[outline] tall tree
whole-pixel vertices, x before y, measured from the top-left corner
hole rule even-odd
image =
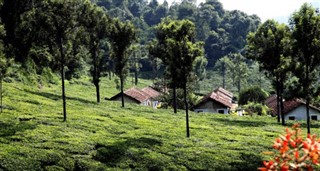
[[[26,61],[28,53],[30,50],[34,41],[36,40],[35,37],[37,30],[30,30],[30,27],[26,27],[22,15],[30,11],[34,8],[34,3],[38,3],[33,0],[26,0],[22,2],[21,0],[3,0],[3,4],[0,11],[0,16],[3,23],[6,34],[3,39],[5,48],[5,53],[7,53],[7,56],[14,56],[16,60],[24,64]]]
[[[178,85],[177,85],[176,81],[178,76],[177,73],[180,72],[178,67],[176,67],[175,59],[176,59],[172,51],[169,50],[169,46],[168,39],[174,37],[174,31],[175,27],[177,27],[171,19],[167,18],[157,25],[156,30],[156,40],[153,46],[150,47],[151,54],[156,57],[161,59],[163,64],[166,66],[166,73],[171,80],[170,81],[170,88],[172,88],[173,92],[173,105],[174,113],[177,113],[177,95],[176,90]]]
[[[169,69],[170,73],[171,81],[174,86],[178,88],[183,88],[184,92],[184,98],[186,117],[186,127],[187,137],[191,136],[190,135],[189,126],[189,120],[187,96],[187,84],[194,65],[193,64],[197,57],[201,57],[203,54],[202,42],[195,42],[195,25],[191,21],[187,20],[176,21],[168,19],[159,24],[157,28],[158,44],[159,51],[164,53],[159,55],[163,62]]]
[[[88,2],[87,3],[87,8],[84,15],[80,18],[81,23],[84,27],[89,38],[88,42],[88,46],[91,57],[92,68],[91,69],[92,81],[96,88],[96,96],[98,104],[100,101],[100,87],[99,85],[101,76],[103,71],[106,67],[103,66],[106,65],[105,61],[103,58],[104,56],[99,54],[101,47],[101,45],[102,41],[106,39],[109,33],[111,21],[106,14],[106,12],[101,8]]]
[[[130,54],[130,70],[132,70],[134,75],[134,85],[136,85],[137,87],[138,81],[138,77],[140,69],[142,66],[140,62],[139,62],[142,57],[144,54],[144,47],[141,45],[135,45],[133,46],[132,46]]]
[[[151,41],[150,41],[147,48],[148,48],[149,56],[149,57],[151,61],[152,68],[153,74],[153,80],[157,79],[159,75],[158,76],[158,71],[160,68],[162,64],[161,63],[160,57],[158,57],[159,53],[157,52],[159,52],[157,48],[157,41],[153,40]]]
[[[34,19],[34,27],[38,27],[39,30],[37,38],[48,44],[52,49],[51,53],[59,52],[57,54],[53,54],[57,60],[60,66],[61,84],[62,82],[61,91],[62,89],[63,112],[63,121],[66,121],[67,117],[66,105],[65,84],[65,69],[66,63],[69,57],[66,52],[69,40],[71,39],[73,34],[77,31],[77,22],[80,15],[81,17],[83,10],[82,8],[85,0],[50,0],[39,2],[34,12],[30,13]]]
[[[128,22],[129,21],[122,23],[119,19],[115,19],[111,29],[111,34],[108,35],[111,44],[112,50],[112,55],[114,60],[115,70],[115,74],[119,77],[120,81],[120,86],[122,97],[121,95],[122,103],[122,107],[124,107],[124,93],[123,95],[124,79],[126,78],[127,74],[127,65],[129,57],[128,50],[131,45],[136,39],[136,32],[132,23]]]
[[[310,121],[309,106],[311,99],[314,95],[318,95],[316,90],[320,88],[315,82],[317,77],[316,77],[319,73],[318,69],[320,64],[320,16],[313,7],[309,4],[305,3],[300,9],[292,15],[290,21],[290,25],[293,31],[292,35],[293,43],[293,58],[295,62],[296,66],[294,74],[299,78],[299,82],[303,89],[303,93],[306,100],[306,104],[307,128],[309,134],[310,132]]]
[[[0,112],[4,111],[3,110],[3,79],[6,75],[8,70],[10,58],[4,54],[4,46],[3,39],[5,35],[5,30],[3,25],[0,19]]]
[[[278,99],[277,100],[278,122],[280,122],[280,113],[282,117],[282,123],[284,126],[285,122],[283,112],[283,104],[282,104],[284,84],[287,76],[288,66],[289,61],[290,63],[290,29],[284,24],[280,24],[273,20],[268,20],[262,24],[255,33],[250,33],[247,38],[248,39],[247,52],[247,57],[257,60],[262,68],[267,71],[268,76],[273,80],[277,94]]]
[[[196,58],[194,62],[193,63],[193,71],[196,77],[196,83],[199,93],[201,89],[201,85],[200,82],[204,80],[206,78],[207,72],[206,67],[208,63],[207,58],[206,60],[205,56],[201,56],[197,58]]]
[[[249,68],[246,59],[239,53],[232,53],[234,54],[229,54],[228,56],[230,60],[229,60],[225,63],[228,71],[231,75],[233,82],[233,84],[237,87],[238,93],[239,95],[243,84],[245,84],[249,75]]]

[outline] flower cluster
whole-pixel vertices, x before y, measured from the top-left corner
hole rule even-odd
[[[258,170],[263,171],[276,171],[278,170],[285,171],[294,170],[292,171],[306,170],[311,171],[315,169],[313,168],[319,164],[320,146],[320,139],[316,139],[316,135],[308,135],[305,140],[302,139],[300,125],[295,123],[292,127],[292,130],[286,129],[286,134],[281,136],[275,140],[274,145],[273,143],[273,148],[279,151],[279,154],[276,155],[273,160],[263,162],[264,167],[258,168]]]

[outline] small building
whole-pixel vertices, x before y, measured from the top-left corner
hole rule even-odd
[[[210,93],[206,96],[197,104],[193,107],[195,112],[200,113],[200,112],[219,113],[224,114],[228,114],[233,105],[232,106],[232,102],[233,94],[222,88],[219,88]]]
[[[306,103],[299,99],[295,98],[293,99],[284,101],[283,103],[284,109],[283,108],[285,119],[286,120],[305,120],[307,119],[306,112]],[[269,108],[271,108],[273,117],[274,116],[277,116],[277,106],[276,95],[273,95],[266,100],[265,103]],[[310,104],[309,109],[310,119],[312,120],[320,120],[320,109],[311,105]]]
[[[158,105],[158,101],[154,100],[156,99],[156,97],[160,96],[160,92],[157,91],[150,87],[146,87],[142,89],[136,88],[134,87],[124,91],[124,101],[128,103],[134,103],[143,105],[148,106],[153,106],[154,108]],[[109,100],[116,101],[121,101],[121,92],[116,95],[110,98]]]

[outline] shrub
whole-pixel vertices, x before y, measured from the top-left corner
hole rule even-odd
[[[264,90],[259,87],[255,86],[241,92],[240,91],[239,98],[239,103],[240,105],[244,105],[250,102],[258,103],[262,103],[266,99],[268,95]]]
[[[162,103],[161,108],[165,108],[165,109],[169,107],[173,106],[173,101],[172,92],[173,94],[172,90],[169,90],[169,93],[165,93],[161,95],[158,99]],[[177,108],[180,109],[185,109],[185,105],[184,101],[183,90],[181,89],[177,89],[176,93]],[[195,94],[191,93],[190,92],[187,96],[187,100],[189,109],[193,107],[195,105],[199,98]]]
[[[316,135],[310,136],[310,133],[305,140],[302,139],[300,125],[295,123],[292,127],[292,131],[286,128],[286,134],[281,136],[275,140],[274,145],[273,143],[273,148],[279,151],[279,153],[275,155],[273,160],[268,161],[264,161],[264,167],[258,168],[258,170],[263,171],[274,171],[279,170],[283,171],[294,170],[298,171],[299,170],[309,170],[320,169],[315,167],[319,164],[320,146],[320,139],[316,139]]]
[[[244,106],[244,109],[248,115],[252,116],[255,115],[264,116],[268,115],[268,114],[270,110],[267,106],[259,103],[255,103],[251,102],[250,103]]]

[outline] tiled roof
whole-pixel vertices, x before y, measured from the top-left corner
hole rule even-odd
[[[151,96],[145,92],[137,88],[131,88],[127,90],[123,93],[130,97],[134,98],[135,99],[141,103],[149,99]]]
[[[231,99],[231,101],[233,97],[233,93],[230,92],[221,87],[217,88],[214,92],[219,93],[221,93],[225,95]]]
[[[275,95],[272,95],[265,100],[265,104],[267,105],[271,104],[276,103],[277,99],[277,95],[273,94]]]
[[[159,96],[161,94],[159,92],[154,89],[150,87],[146,87],[140,90],[144,91],[143,92],[147,93],[150,97],[155,98]]]
[[[160,93],[150,87],[146,87],[142,89],[143,90],[134,87],[124,91],[124,93],[125,95],[141,103],[151,98],[155,98],[159,96],[160,94]],[[121,95],[121,93],[118,93],[118,94],[110,98],[110,100],[111,100],[115,99]]]
[[[271,96],[266,99],[265,102],[266,106],[268,106],[271,110],[273,116],[276,116],[277,114],[277,94],[276,96],[275,94]]]
[[[298,107],[302,105],[306,105],[304,101],[303,101],[299,99],[295,98],[293,99],[284,101],[283,104],[284,110],[283,108],[284,114],[286,114],[290,112]],[[273,115],[277,115],[277,96],[275,95],[268,97],[265,103],[270,109],[271,107],[272,113]],[[319,109],[315,107],[310,105],[310,108],[312,108],[319,111],[320,109]]]
[[[202,104],[210,100],[216,101],[217,102],[227,107],[231,108],[232,106],[232,97],[233,97],[232,93],[229,92],[221,88],[216,89],[214,92],[212,92],[203,98],[199,104],[198,105]]]

